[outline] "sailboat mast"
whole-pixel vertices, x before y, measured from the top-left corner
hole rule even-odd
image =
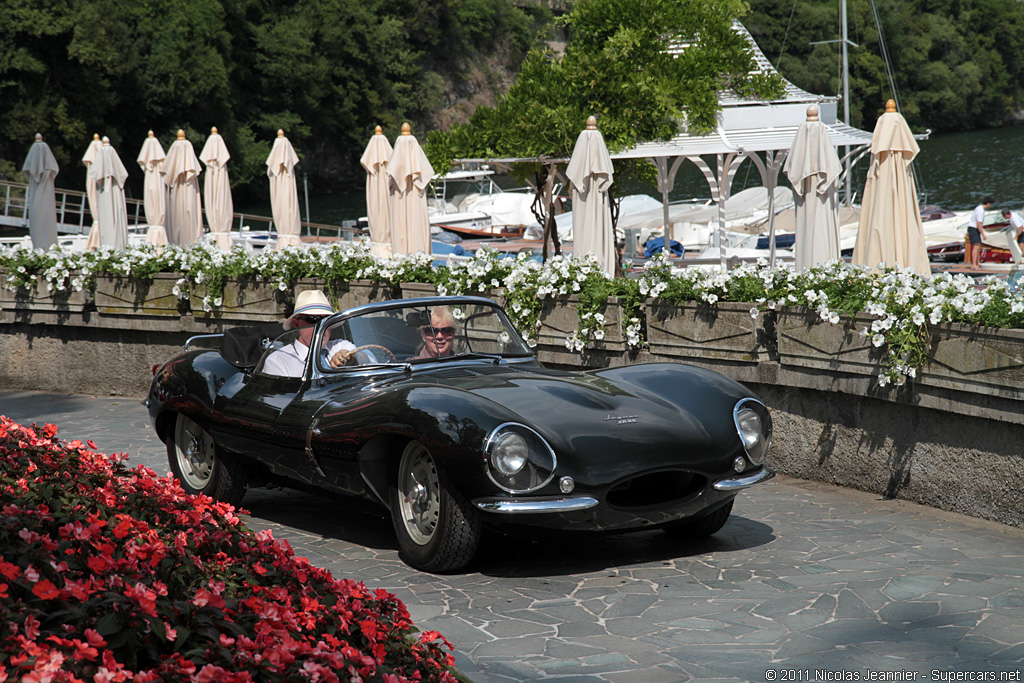
[[[847,126],[851,125],[850,114],[849,73],[848,46],[848,29],[846,0],[841,0],[840,4],[841,20],[841,34],[843,77],[843,100],[844,122]],[[848,145],[844,148],[845,166],[845,202],[848,207],[852,205],[851,188],[851,172],[850,149]]]

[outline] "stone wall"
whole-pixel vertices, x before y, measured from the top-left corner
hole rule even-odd
[[[649,349],[628,351],[620,334],[612,334],[581,356],[566,349],[563,342],[576,323],[573,299],[545,305],[537,350],[541,362],[564,368],[592,368],[652,361],[679,361],[707,367],[746,384],[772,409],[776,432],[769,463],[780,473],[845,486],[1024,527],[1024,335],[1017,331],[938,329],[934,356],[918,378],[901,387],[878,387],[878,354],[857,339],[855,319],[831,327],[800,313],[751,317],[747,305],[724,305],[713,311],[683,306],[673,310],[649,301],[647,315]],[[191,335],[216,333],[247,320],[244,308],[225,314],[148,310],[140,302],[133,311],[106,307],[107,314],[85,301],[32,308],[9,299],[0,301],[0,387],[12,389],[144,397],[152,377],[151,368],[176,354]],[[354,283],[347,291],[333,293],[348,306],[403,294]],[[252,321],[284,317],[288,296],[252,317]],[[431,294],[421,286],[407,288],[406,296]],[[605,315],[618,321],[614,300]]]

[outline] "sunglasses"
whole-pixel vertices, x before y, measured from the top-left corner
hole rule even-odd
[[[308,325],[314,325],[320,320],[322,316],[300,315],[291,317],[293,321],[298,322],[304,323]]]
[[[443,327],[432,327],[428,326],[420,329],[426,336],[442,336],[451,337],[455,335],[455,328],[451,326]]]

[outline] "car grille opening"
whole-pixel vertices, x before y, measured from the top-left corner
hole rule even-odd
[[[607,495],[607,503],[617,508],[633,508],[659,505],[688,498],[702,491],[705,486],[705,477],[684,471],[670,471],[653,473],[639,476],[616,485]]]

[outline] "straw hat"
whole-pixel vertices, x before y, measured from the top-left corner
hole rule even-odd
[[[319,315],[324,316],[333,314],[334,312],[326,296],[320,290],[304,290],[297,296],[294,309],[289,319],[293,318],[298,315]]]

